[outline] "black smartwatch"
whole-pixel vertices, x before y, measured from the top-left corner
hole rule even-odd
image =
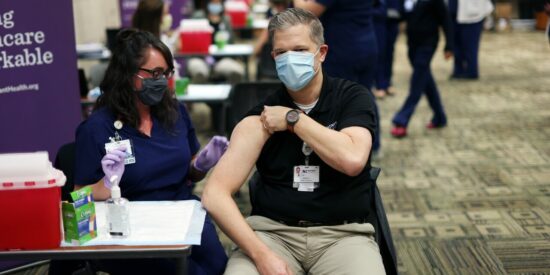
[[[294,125],[298,122],[300,113],[303,113],[303,111],[295,109],[288,111],[286,115],[287,128],[290,132],[294,133]]]

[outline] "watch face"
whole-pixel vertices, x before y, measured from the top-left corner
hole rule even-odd
[[[292,124],[296,123],[299,117],[299,112],[295,110],[292,110],[287,113],[286,119],[289,124]]]

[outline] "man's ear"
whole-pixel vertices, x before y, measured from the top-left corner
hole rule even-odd
[[[320,61],[323,62],[324,62],[325,59],[328,52],[328,45],[324,44],[322,46],[321,44],[319,51],[320,57]]]

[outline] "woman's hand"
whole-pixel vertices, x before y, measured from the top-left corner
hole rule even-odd
[[[229,143],[226,137],[222,136],[214,136],[209,142],[199,153],[197,157],[194,162],[194,168],[201,172],[205,173],[213,167],[218,161],[226,150]]]
[[[104,184],[106,188],[110,189],[113,183],[111,180],[115,181],[118,183],[122,177],[125,167],[124,160],[126,156],[126,148],[116,148],[111,150],[103,157],[101,161],[102,169],[105,175],[104,180]],[[114,178],[116,175],[116,179]]]

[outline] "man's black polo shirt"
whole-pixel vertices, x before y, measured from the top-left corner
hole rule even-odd
[[[313,192],[301,192],[292,187],[293,183],[293,168],[297,165],[305,165],[305,157],[302,151],[303,142],[297,135],[287,131],[274,133],[266,142],[256,163],[261,180],[255,191],[255,203],[251,214],[264,216],[279,221],[292,221],[305,220],[313,222],[323,222],[327,223],[348,220],[367,218],[369,212],[370,184],[368,174],[370,166],[370,160],[361,174],[355,177],[350,177],[332,168],[325,163],[313,152],[310,157],[309,165],[315,165],[320,166],[320,187]],[[377,123],[375,117],[373,97],[365,87],[350,81],[329,77],[325,74],[319,100],[308,116],[323,125],[338,131],[344,128],[352,126],[358,126],[367,128],[373,138]],[[270,106],[283,106],[298,109],[285,87],[281,86],[279,90],[270,96],[263,102],[248,112],[245,116],[260,115],[265,105]]]

